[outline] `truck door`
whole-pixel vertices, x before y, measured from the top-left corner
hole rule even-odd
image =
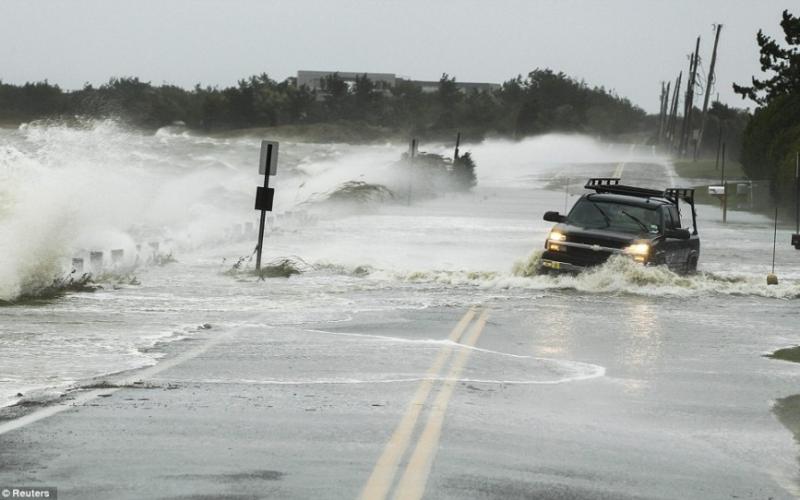
[[[668,267],[674,271],[682,271],[688,258],[689,250],[689,246],[688,241],[672,238],[665,238],[665,245],[666,259]],[[664,217],[664,230],[681,228],[681,222],[679,212],[674,205],[665,206],[663,211]]]

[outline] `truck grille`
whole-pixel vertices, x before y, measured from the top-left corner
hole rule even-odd
[[[591,245],[597,245],[610,248],[623,248],[629,245],[631,242],[622,241],[594,236],[588,236],[571,234],[567,234],[567,241]]]
[[[568,263],[579,266],[592,266],[599,265],[607,261],[611,253],[604,251],[596,251],[589,249],[570,247],[561,247],[564,249],[558,252],[548,251],[544,253],[543,258]]]

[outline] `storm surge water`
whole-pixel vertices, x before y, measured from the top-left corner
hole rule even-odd
[[[115,121],[35,122],[15,129],[0,129],[0,302],[35,296],[72,272],[72,258],[82,258],[90,268],[89,252],[103,252],[104,270],[135,271],[136,280],[113,280],[93,293],[71,293],[40,303],[23,302],[0,310],[0,372],[0,404],[15,401],[18,393],[73,384],[94,376],[155,364],[161,355],[160,343],[254,326],[277,333],[294,326],[348,321],[359,314],[441,307],[459,308],[521,298],[528,301],[565,292],[611,300],[628,295],[659,297],[739,296],[792,299],[799,297],[797,268],[782,269],[780,287],[762,286],[761,239],[770,227],[759,220],[737,222],[735,253],[715,211],[701,210],[701,231],[712,229],[711,243],[702,248],[699,275],[684,277],[619,259],[579,276],[536,276],[538,250],[551,226],[541,219],[546,210],[564,210],[576,199],[582,179],[622,171],[648,186],[669,184],[672,167],[650,147],[606,143],[586,136],[550,135],[517,141],[489,140],[460,147],[476,161],[477,186],[468,191],[447,183],[447,161],[435,175],[402,160],[407,144],[346,145],[281,142],[278,175],[270,181],[275,190],[275,210],[269,217],[263,257],[269,271],[258,276],[252,272],[258,214],[253,208],[260,140],[272,138],[248,135],[202,136],[173,126],[154,132],[135,131]],[[422,144],[419,151],[451,158],[452,144]],[[123,249],[123,261],[111,265],[109,251]],[[567,192],[553,179],[569,179],[577,189]],[[792,256],[779,249],[779,262],[788,262]]]

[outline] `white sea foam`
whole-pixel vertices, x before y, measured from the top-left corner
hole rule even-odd
[[[612,258],[605,264],[576,275],[540,275],[537,271],[542,252],[536,251],[527,258],[516,262],[509,273],[489,271],[461,270],[388,271],[374,270],[370,276],[391,281],[434,284],[444,286],[472,286],[483,289],[572,290],[585,293],[610,294],[628,294],[649,296],[686,297],[705,295],[749,296],[782,299],[800,299],[800,282],[786,281],[776,286],[767,285],[763,277],[750,274],[720,274],[702,271],[692,275],[679,275],[662,266],[644,266],[622,256]]]

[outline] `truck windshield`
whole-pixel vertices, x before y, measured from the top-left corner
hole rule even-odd
[[[568,223],[584,228],[599,229],[607,228],[614,231],[630,233],[659,233],[661,228],[661,221],[657,209],[602,201],[594,201],[586,197],[577,202],[568,215]]]

